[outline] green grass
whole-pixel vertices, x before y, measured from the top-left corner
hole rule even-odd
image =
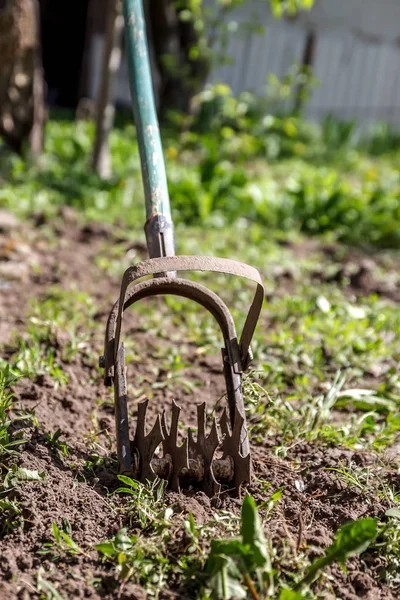
[[[20,480],[24,477],[28,478],[28,473],[23,470],[19,469],[17,465],[20,457],[20,447],[25,442],[23,430],[15,427],[19,419],[16,413],[12,388],[16,384],[17,378],[8,364],[0,367],[0,539],[11,532],[16,528],[24,526],[23,510],[18,498],[9,493],[14,486],[14,481]],[[29,421],[29,415],[22,415],[20,418]]]
[[[0,369],[0,465],[7,462],[9,458],[15,456],[18,447],[22,442],[20,435],[14,433],[12,427],[13,420],[11,416],[13,405],[14,395],[10,387],[16,382],[16,378],[8,365]],[[2,473],[2,467],[0,466],[0,473]]]
[[[260,132],[249,122],[236,131],[232,127],[212,130],[212,136],[206,133],[184,132],[178,137],[167,132],[164,138],[169,182],[175,221],[187,224],[201,223],[210,228],[216,228],[242,220],[285,231],[298,230],[310,235],[329,235],[337,239],[367,247],[375,245],[400,248],[400,176],[398,155],[395,150],[383,158],[374,158],[362,149],[339,144],[337,150],[329,137],[317,136],[320,144],[315,144],[315,129],[295,119],[278,120],[277,131],[273,133],[268,126]],[[88,169],[93,138],[93,124],[50,121],[47,127],[46,152],[36,166],[27,167],[21,159],[14,157],[4,160],[0,168],[0,206],[11,207],[24,215],[41,211],[54,214],[60,205],[68,204],[83,210],[87,218],[117,222],[123,213],[125,224],[137,226],[143,219],[143,195],[138,151],[133,126],[127,126],[112,133],[113,177],[109,182],[102,181]],[[262,144],[268,144],[272,139],[287,140],[289,146],[281,149],[267,164]],[[329,158],[329,166],[321,163]]]
[[[92,298],[87,294],[72,287],[67,290],[56,286],[52,286],[45,290],[43,297],[32,299],[28,310],[26,331],[24,336],[17,335],[13,341],[13,348],[12,373],[18,377],[26,377],[34,379],[38,376],[47,374],[52,378],[55,387],[64,386],[68,381],[68,376],[62,366],[72,362],[77,355],[88,355],[90,348],[89,341],[93,333],[93,318],[95,310]]]
[[[143,586],[150,595],[158,598],[166,584],[177,579],[183,581],[188,591],[203,599],[228,600],[233,596],[239,598],[278,598],[282,600],[298,600],[315,598],[310,586],[326,568],[335,562],[343,564],[353,555],[363,554],[370,545],[370,552],[380,552],[385,568],[385,579],[396,581],[396,567],[399,559],[398,542],[400,531],[400,521],[396,511],[392,517],[389,510],[387,522],[379,522],[375,519],[366,518],[347,523],[337,531],[335,539],[322,556],[310,562],[304,553],[294,553],[284,546],[275,546],[264,534],[265,524],[279,504],[282,496],[281,490],[272,494],[262,507],[262,522],[253,499],[249,495],[244,498],[240,519],[234,519],[231,514],[215,513],[215,519],[199,526],[190,512],[188,519],[172,519],[173,509],[164,506],[155,510],[154,496],[148,494],[151,490],[124,477],[128,483],[133,502],[136,495],[140,514],[141,498],[148,497],[143,515],[142,531],[132,536],[123,528],[112,539],[103,541],[95,546],[105,562],[114,566],[118,579],[122,582],[132,579]],[[183,527],[184,533],[183,541],[178,532]]]
[[[353,248],[375,248],[377,262],[371,273],[378,286],[397,277],[400,222],[400,174],[398,153],[394,146],[382,156],[383,140],[376,140],[375,153],[369,147],[345,144],[346,131],[317,131],[294,118],[262,122],[258,133],[248,124],[221,123],[210,135],[199,130],[166,136],[165,146],[179,253],[210,254],[240,259],[259,268],[266,285],[267,297],[253,345],[256,362],[244,381],[244,394],[252,444],[263,446],[268,439],[272,455],[298,468],[297,462],[287,458],[298,443],[326,449],[337,447],[377,453],[372,467],[339,460],[325,471],[339,484],[359,494],[371,510],[377,501],[399,511],[399,487],[387,479],[387,454],[400,437],[400,343],[400,318],[398,306],[383,294],[366,292],[355,298],[350,276],[360,267]],[[122,477],[120,489],[112,493],[113,509],[124,527],[100,542],[77,545],[68,520],[53,524],[40,550],[48,562],[71,566],[96,555],[122,588],[129,579],[141,585],[156,599],[169,584],[195,598],[270,598],[276,600],[319,600],[333,590],[328,568],[335,560],[342,564],[354,553],[381,558],[382,572],[376,577],[396,590],[400,560],[400,519],[397,512],[353,523],[338,530],[322,556],[282,534],[278,541],[268,528],[282,515],[286,486],[275,489],[266,475],[255,481],[258,509],[246,498],[241,514],[210,507],[210,519],[200,522],[166,501],[161,484],[143,485]],[[113,222],[113,234],[96,257],[96,266],[117,281],[127,266],[139,257],[130,242],[142,240],[143,203],[140,168],[134,130],[130,125],[112,133],[113,178],[105,183],[88,170],[93,131],[89,123],[49,122],[46,152],[35,167],[11,156],[0,166],[0,205],[29,219],[42,210],[50,220],[38,231],[55,246],[59,243],[51,228],[60,219],[59,208],[66,203],[76,208],[79,224],[93,219]],[[95,319],[99,308],[84,290],[51,286],[30,302],[26,331],[14,339],[9,368],[3,361],[0,376],[0,463],[4,480],[0,498],[0,537],[25,526],[22,508],[9,492],[27,480],[41,482],[46,475],[18,467],[18,447],[22,439],[12,428],[13,376],[35,379],[40,374],[50,375],[56,388],[68,383],[65,367],[82,356],[95,365],[104,325]],[[139,329],[153,337],[152,362],[129,388],[132,398],[152,397],[157,389],[173,392],[178,386],[195,396],[197,383],[187,376],[191,356],[218,353],[221,343],[216,323],[197,306],[173,296],[163,304],[138,303]],[[106,431],[106,448],[100,444],[98,411],[110,408],[110,399],[97,401],[85,441],[87,455],[79,473],[92,485],[100,469],[108,469],[112,442]],[[194,279],[208,283],[230,305],[239,330],[254,290],[234,277],[196,275]],[[43,441],[66,469],[74,452],[74,440],[63,441],[62,423],[56,431],[44,433]],[[52,583],[52,570],[38,572],[37,590],[43,597],[62,598]],[[144,361],[135,338],[127,341],[127,358],[134,365]],[[310,250],[306,236],[317,236],[318,243]],[[333,246],[333,253],[325,252],[320,240]],[[342,141],[338,150],[331,148],[338,135]]]

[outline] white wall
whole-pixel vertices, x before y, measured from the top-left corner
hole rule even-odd
[[[395,42],[400,35],[400,0],[316,0],[313,9],[309,12],[300,13],[298,21],[305,25],[315,25],[321,30],[358,30],[368,35],[380,37],[388,42]]]
[[[272,17],[266,0],[255,0],[239,8],[229,20],[238,22],[253,21],[265,26],[265,34],[237,33],[231,36],[228,51],[233,60],[232,64],[215,67],[209,78],[209,82],[226,82],[236,94],[244,90],[251,90],[259,94],[263,94],[268,74],[273,73],[279,77],[283,77],[293,62],[300,62],[306,41],[307,31],[314,29],[318,36],[315,54],[314,73],[320,84],[313,92],[307,110],[308,117],[317,120],[330,112],[344,119],[356,118],[365,125],[381,119],[400,124],[400,0],[317,0],[312,11],[300,13],[294,21],[277,20]],[[126,60],[123,60],[118,80],[117,97],[120,103],[130,105],[130,99]],[[102,40],[96,39],[92,49],[93,94],[96,88],[101,54]]]
[[[307,33],[311,29],[317,33],[317,45],[315,51],[314,74],[320,83],[313,91],[307,110],[308,117],[317,120],[329,113],[344,119],[355,118],[366,125],[380,119],[400,124],[400,0],[317,0],[311,12],[302,12],[292,21],[276,21],[266,8],[260,10],[259,22],[266,25],[266,32],[264,36],[250,35],[246,41],[235,38],[231,43],[230,49],[235,59],[234,65],[215,69],[211,77],[211,82],[222,81],[230,84],[235,93],[247,89],[261,93],[267,76],[270,71],[281,78],[292,63],[301,61]],[[238,19],[245,19],[243,11],[238,14]]]

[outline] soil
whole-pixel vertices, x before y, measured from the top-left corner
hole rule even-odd
[[[0,540],[0,599],[23,600],[40,597],[36,592],[38,568],[43,567],[47,577],[64,598],[123,599],[145,598],[146,594],[140,586],[129,582],[121,589],[116,581],[113,569],[99,561],[98,553],[87,546],[113,537],[126,522],[109,494],[117,485],[115,455],[110,451],[109,440],[115,440],[113,407],[110,392],[104,385],[93,354],[84,350],[62,366],[69,376],[68,383],[57,388],[48,375],[38,375],[35,380],[23,379],[14,387],[18,405],[26,411],[34,410],[38,426],[26,428],[27,443],[23,446],[20,466],[46,474],[44,482],[28,482],[16,489],[14,493],[23,506],[24,527],[16,528]],[[104,324],[113,301],[117,297],[120,277],[107,274],[96,266],[95,257],[104,249],[104,245],[113,243],[110,228],[96,224],[81,226],[74,212],[69,210],[61,213],[57,221],[49,223],[39,214],[34,222],[17,223],[10,219],[0,231],[0,338],[5,359],[10,358],[15,350],[13,342],[16,333],[24,337],[29,300],[34,297],[45,299],[48,287],[54,284],[70,289],[71,283],[91,295],[97,308],[94,318]],[[255,477],[249,491],[257,501],[265,500],[277,487],[284,486],[284,495],[276,515],[267,525],[277,545],[284,537],[296,552],[308,547],[316,557],[329,545],[337,528],[346,521],[365,516],[382,517],[389,506],[387,502],[363,495],[358,487],[346,484],[322,467],[333,467],[353,461],[361,465],[374,464],[377,459],[373,453],[357,452],[338,447],[330,448],[301,442],[292,446],[284,460],[272,455],[271,448],[278,440],[268,439],[263,446],[252,447]],[[349,561],[347,573],[335,565],[329,572],[333,598],[376,600],[393,600],[400,595],[381,582],[379,558],[371,555],[368,564],[355,557]],[[351,253],[343,259],[343,269],[335,275],[338,280],[348,276],[348,292],[356,295],[374,292],[396,302],[400,301],[398,285],[386,286],[374,279],[375,258]],[[196,383],[196,403],[205,401],[210,405],[225,391],[217,355],[206,358],[197,355],[194,346],[186,344],[186,358],[192,365],[185,375],[187,380]],[[51,524],[66,518],[71,523],[73,540],[84,549],[88,548],[86,555],[59,563],[57,567],[38,552],[51,537]],[[135,365],[136,372],[144,377],[154,377],[155,349],[160,341],[140,329],[140,319],[132,311],[126,325],[126,335],[134,337],[136,353],[142,358]],[[212,519],[215,509],[204,494],[191,490],[180,494],[167,492],[167,498],[177,515],[193,513],[198,524]],[[187,424],[194,424],[195,408],[190,390],[178,386],[173,396],[182,407],[182,420]],[[49,442],[46,432],[55,433],[59,428],[68,447],[67,456]],[[172,392],[161,388],[153,393],[152,406],[163,406],[172,400]],[[222,508],[236,514],[240,512],[240,500],[226,496],[222,501]],[[173,585],[159,597],[181,599],[191,597],[186,590],[175,589]],[[395,465],[386,470],[397,490],[400,485]],[[91,343],[102,353],[102,338],[96,334]],[[133,247],[137,258],[145,257],[145,249],[139,244]],[[93,457],[97,453],[108,458],[97,466]],[[287,283],[284,274],[277,279],[283,290]],[[132,248],[131,240],[118,240],[128,248]],[[311,250],[305,246],[295,251],[307,253]],[[319,247],[326,254],[335,250]],[[350,262],[352,266],[350,275],[345,271]],[[62,336],[54,342],[62,347]],[[89,461],[94,461],[92,469],[87,467]]]

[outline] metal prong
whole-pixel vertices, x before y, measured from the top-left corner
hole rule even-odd
[[[136,432],[133,442],[133,447],[139,452],[140,458],[140,481],[144,484],[147,480],[152,481],[156,478],[156,474],[153,469],[151,463],[155,450],[163,440],[163,438],[160,415],[158,415],[152,429],[148,435],[145,434],[145,424],[147,408],[149,400],[147,399],[138,404],[138,411]]]
[[[221,489],[221,485],[216,481],[213,471],[212,464],[215,452],[222,441],[219,438],[215,417],[213,423],[209,436],[206,436],[206,403],[197,406],[198,424],[197,440],[195,442],[191,430],[188,434],[189,446],[189,455],[195,457],[200,456],[204,462],[204,474],[202,482],[202,488],[205,493],[212,496],[220,493]]]
[[[127,474],[132,473],[132,461],[129,436],[129,425],[128,418],[127,395],[126,372],[124,343],[121,343],[117,355],[115,366],[114,395],[115,409],[115,415],[119,472]]]
[[[242,484],[250,482],[251,472],[251,463],[250,452],[246,456],[242,456],[241,451],[242,444],[241,439],[242,431],[244,420],[237,407],[235,407],[235,418],[232,433],[229,426],[229,421],[225,408],[220,419],[220,425],[224,438],[222,442],[222,449],[224,458],[230,456],[234,464],[234,478],[233,483],[237,494],[240,495],[240,488]]]
[[[182,469],[189,469],[188,442],[187,437],[179,447],[177,443],[178,439],[178,425],[180,412],[180,408],[173,400],[172,409],[171,424],[169,432],[167,426],[166,413],[163,411],[161,422],[163,436],[164,438],[162,443],[163,447],[164,456],[169,455],[172,460],[172,473],[170,479],[170,485],[172,490],[179,490],[179,477]]]

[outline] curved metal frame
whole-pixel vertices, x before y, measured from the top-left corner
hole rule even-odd
[[[111,385],[113,362],[118,348],[123,314],[127,300],[126,295],[128,289],[131,284],[146,276],[178,271],[208,271],[239,276],[251,280],[258,285],[242,331],[239,345],[243,369],[246,370],[251,358],[249,352],[250,345],[261,310],[264,294],[264,289],[259,272],[254,268],[238,261],[204,256],[167,256],[169,257],[154,258],[141,262],[125,271],[122,281],[119,299],[113,306],[107,323],[105,345],[105,385]]]
[[[248,458],[248,477],[250,473],[250,452],[241,385],[241,376],[249,361],[249,346],[260,312],[264,295],[264,291],[259,274],[255,269],[236,261],[207,257],[180,256],[149,259],[127,269],[123,277],[119,300],[114,304],[108,319],[105,340],[105,351],[103,363],[105,370],[105,383],[111,386],[114,382],[118,457],[120,472],[132,472],[132,459],[127,406],[125,354],[123,345],[120,341],[123,315],[124,311],[138,301],[147,297],[172,294],[191,299],[206,308],[214,317],[218,323],[224,340],[223,354],[223,369],[226,385],[230,420],[232,432],[235,428],[235,413],[242,422],[238,452],[243,457]],[[206,270],[238,275],[257,282],[257,289],[247,317],[239,344],[233,319],[228,307],[216,294],[201,284],[186,279],[169,276],[164,273],[185,270]],[[149,275],[157,275],[154,278],[139,282],[137,280]],[[213,480],[212,459],[207,467]],[[146,472],[151,469],[151,465],[146,465]],[[129,289],[133,282],[135,287]]]

